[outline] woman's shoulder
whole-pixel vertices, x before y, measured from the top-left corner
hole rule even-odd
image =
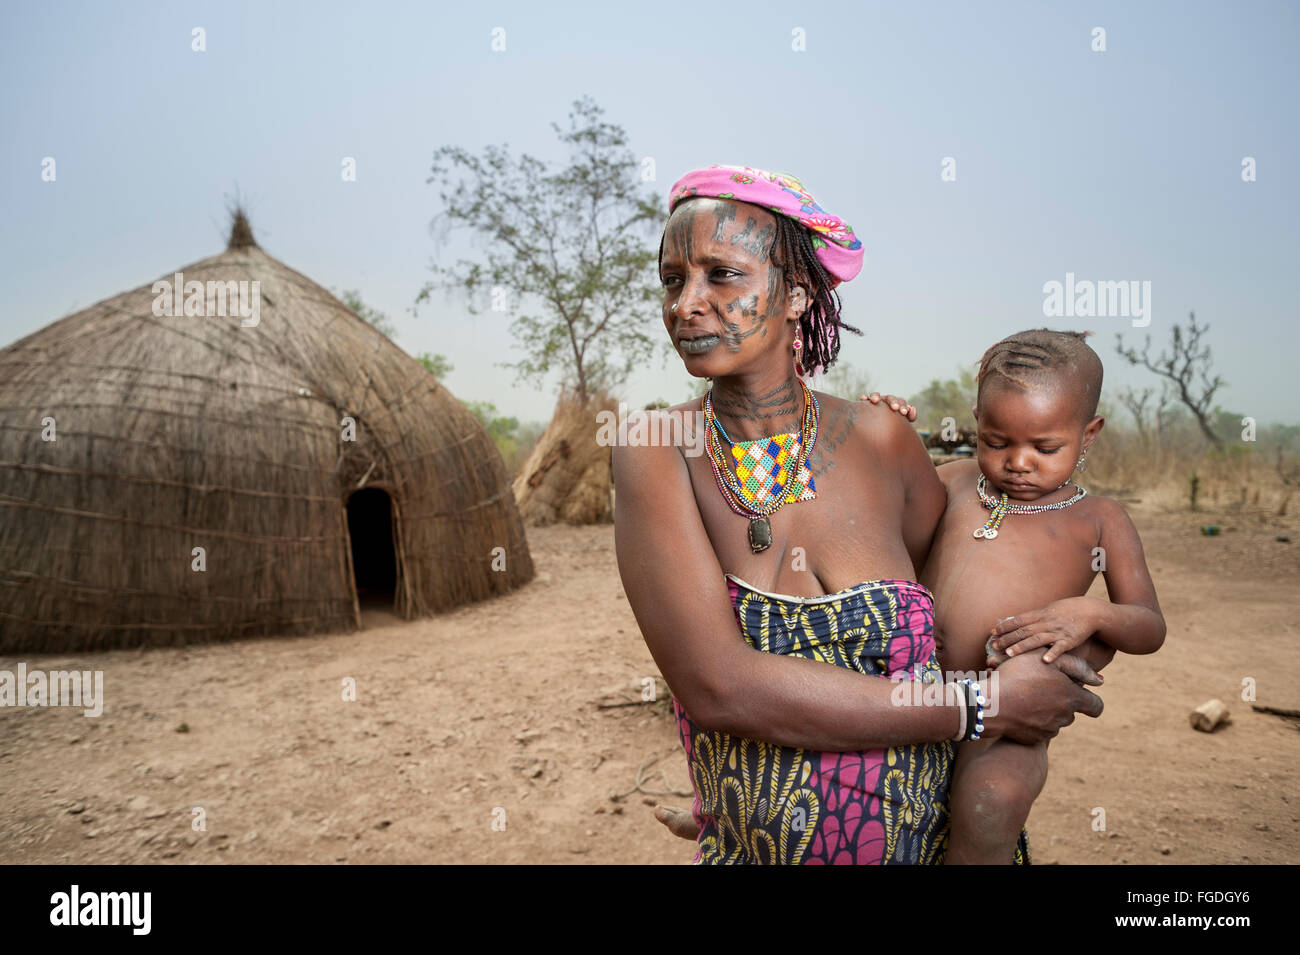
[[[681,465],[683,456],[696,456],[705,452],[704,442],[706,435],[703,416],[698,399],[663,408],[602,412],[603,418],[598,420],[597,443],[610,446],[615,472],[656,472]]]
[[[817,393],[819,416],[817,438],[817,449],[814,453],[814,474],[828,468],[830,461],[837,459],[854,462],[856,466],[870,466],[881,473],[896,473],[904,477],[920,470],[922,465],[933,470],[920,438],[913,426],[904,416],[884,406]]]
[[[882,454],[893,452],[920,440],[913,425],[904,416],[885,405],[859,400],[850,400],[815,391],[822,420],[819,424],[819,432],[853,434],[871,451]]]

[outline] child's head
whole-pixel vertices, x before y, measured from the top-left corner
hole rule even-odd
[[[992,345],[981,359],[977,382],[978,461],[988,480],[1015,501],[1030,501],[1054,491],[1072,476],[1079,456],[1093,443],[1105,420],[1096,416],[1103,374],[1101,360],[1083,340],[1089,333],[1039,329],[1020,332]]]

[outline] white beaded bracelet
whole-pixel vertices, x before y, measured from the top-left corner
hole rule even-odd
[[[979,740],[984,730],[983,716],[984,708],[987,702],[978,683],[970,679],[959,681],[968,687],[968,694],[973,691],[975,703],[974,726],[969,726],[970,721],[968,716],[968,733],[964,738],[968,740]]]

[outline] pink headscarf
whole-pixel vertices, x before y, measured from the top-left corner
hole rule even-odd
[[[673,185],[669,199],[669,213],[684,199],[694,196],[725,198],[751,203],[793,219],[812,231],[812,243],[818,258],[837,285],[853,278],[861,271],[864,255],[862,244],[848,224],[838,217],[824,212],[795,176],[747,167],[715,165],[689,172]]]

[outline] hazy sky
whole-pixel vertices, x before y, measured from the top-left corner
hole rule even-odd
[[[549,159],[562,158],[550,122],[565,124],[572,100],[589,93],[626,132],[637,156],[654,158],[661,197],[684,171],[717,162],[794,172],[824,207],[850,221],[866,246],[863,274],[841,289],[846,319],[867,334],[847,338],[842,356],[885,388],[906,395],[971,363],[997,338],[1029,326],[1092,328],[1109,387],[1151,377],[1120,365],[1114,335],[1162,342],[1191,309],[1208,324],[1217,367],[1229,383],[1220,404],[1263,421],[1300,421],[1296,279],[1300,278],[1300,108],[1300,6],[1296,3],[725,3],[702,1],[628,5],[548,3],[221,3],[6,4],[0,16],[0,199],[3,205],[1,346],[64,315],[222,250],[227,229],[223,199],[239,187],[261,246],[327,288],[353,289],[394,319],[404,349],[445,353],[455,365],[450,390],[526,420],[547,420],[554,393],[520,387],[494,363],[511,358],[508,317],[441,301],[408,315],[435,249],[427,227],[440,206],[436,187],[425,183],[433,151],[447,143],[477,151],[491,142]],[[1043,285],[1073,272],[1078,280],[1151,282],[1151,326],[1136,330],[1127,317],[1045,319]],[[640,372],[624,389],[630,402],[687,397],[687,376],[676,361]],[[357,157],[357,182],[341,181],[341,157]],[[55,157],[57,181],[41,181],[43,157]],[[191,51],[192,28],[205,30],[207,52]],[[1256,182],[1242,181],[1243,157],[1254,157]],[[943,158],[955,159],[956,181],[941,180]],[[494,27],[505,29],[506,51],[491,50]],[[1105,28],[1105,52],[1092,51],[1094,27]],[[807,38],[805,52],[791,49],[796,28]],[[463,240],[441,254],[473,251]]]

